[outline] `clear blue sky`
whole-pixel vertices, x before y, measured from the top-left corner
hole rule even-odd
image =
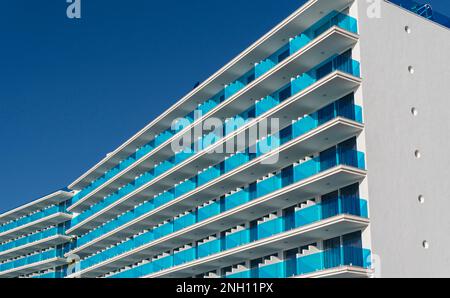
[[[0,212],[14,207],[66,186],[139,130],[190,90],[196,82],[204,80],[297,8],[300,1],[286,0],[190,0],[151,1],[147,0],[82,0],[82,20],[70,20],[65,16],[66,0],[1,0],[0,13],[0,154],[1,158],[0,179]],[[447,0],[428,0],[437,9],[450,16],[450,6]]]

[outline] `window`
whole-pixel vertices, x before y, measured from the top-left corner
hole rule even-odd
[[[253,72],[247,79],[247,84],[249,84],[253,81],[255,80],[255,75]]]
[[[291,50],[287,49],[278,56],[278,63],[282,62],[284,60],[289,57],[290,53],[290,51]]]
[[[335,237],[337,238],[327,239],[329,240],[324,240],[323,244],[324,246],[324,265],[325,269],[327,269],[337,267],[341,264],[340,243],[340,237]]]
[[[346,214],[361,215],[361,208],[359,198],[359,185],[360,184],[356,183],[354,184],[341,189],[340,191],[342,204],[342,212]]]
[[[343,240],[344,252],[343,254],[344,258],[344,264],[349,265],[363,267],[362,243],[361,236],[361,230],[353,233],[349,234],[343,236]]]
[[[283,90],[279,92],[279,101],[281,102],[285,100],[291,96],[291,91],[290,87],[288,87]]]
[[[330,61],[321,66],[316,70],[316,74],[317,80],[318,80],[324,77],[331,72],[332,72],[333,68],[333,64],[332,61]]]

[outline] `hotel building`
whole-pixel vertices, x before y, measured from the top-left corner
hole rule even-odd
[[[0,215],[0,277],[73,278],[150,278],[155,277],[176,278],[405,277],[450,276],[450,219],[445,210],[450,210],[450,165],[448,132],[450,125],[448,114],[450,87],[450,20],[426,6],[409,1],[311,0],[299,2],[300,8],[76,180],[66,188]],[[174,152],[174,144],[182,144],[180,150]],[[224,126],[210,125],[222,121]]]

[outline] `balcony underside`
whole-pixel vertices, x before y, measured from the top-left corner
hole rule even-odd
[[[6,251],[0,252],[0,261],[10,258],[16,257],[30,253],[34,251],[40,250],[66,243],[70,241],[70,236],[57,235],[42,240],[26,244]]]
[[[74,252],[83,256],[96,251],[100,248],[116,243],[119,239],[123,239],[145,229],[183,212],[195,205],[198,206],[225,193],[252,182],[266,174],[289,165],[297,161],[303,157],[327,148],[360,133],[364,127],[360,124],[346,119],[338,118],[331,121],[290,143],[290,146],[281,147],[278,160],[275,164],[261,164],[261,159],[257,159],[199,187],[192,191],[156,209],[125,225],[118,230],[112,233],[108,233],[83,246],[74,250]]]
[[[88,185],[92,181],[103,175],[103,173],[112,168],[135,151],[138,148],[153,139],[154,135],[162,132],[169,128],[173,120],[183,116],[196,108],[198,102],[215,95],[222,89],[224,85],[234,81],[247,72],[253,67],[254,63],[262,60],[269,56],[283,46],[287,40],[303,31],[332,11],[340,11],[350,4],[353,0],[336,0],[332,1],[310,1],[301,7],[285,20],[261,38],[251,46],[222,68],[165,112],[117,149],[80,177],[69,186],[70,189],[80,190]]]
[[[12,278],[22,276],[20,275],[25,275],[40,271],[46,270],[52,268],[58,267],[67,264],[67,263],[66,259],[62,258],[54,258],[52,259],[51,259],[20,267],[9,270],[8,271],[0,272],[0,278]]]
[[[216,164],[223,160],[228,155],[224,153],[217,153],[211,154],[206,151],[202,151],[156,178],[136,191],[125,196],[115,203],[68,230],[68,233],[73,233],[79,235],[115,217],[119,214],[130,209],[134,206],[155,195],[171,188],[175,182],[189,178],[200,169],[203,169]],[[339,98],[355,90],[360,84],[361,80],[350,75],[339,72],[334,72],[329,75],[275,108],[270,114],[271,118],[279,118],[282,126],[290,124],[292,119],[296,119],[299,115],[303,115],[317,110]],[[340,137],[344,137],[338,128],[327,138],[336,142],[325,142],[320,143],[305,145],[308,150],[307,154],[302,156],[298,155],[291,159],[294,162],[302,157],[312,153],[318,152],[318,149],[326,149],[328,145],[331,146],[345,139],[334,137],[334,133]],[[224,142],[238,138],[240,134],[244,134],[250,127],[250,125],[256,125],[256,121],[246,126],[211,147],[212,148],[220,148]],[[352,137],[348,133],[345,137]],[[361,127],[358,130],[362,129],[360,124],[356,124]],[[255,176],[256,179],[261,176]]]
[[[365,176],[365,172],[357,169],[343,166],[339,166],[319,174],[304,181],[297,183],[228,211],[174,233],[145,245],[140,248],[109,260],[87,269],[84,271],[87,276],[98,276],[106,273],[114,269],[138,262],[143,259],[171,248],[177,247],[193,241],[207,237],[215,232],[224,230],[236,226],[236,224],[248,221],[249,218],[257,218],[265,215],[273,211],[288,207],[311,198],[312,197],[323,194],[338,188],[343,185],[348,185],[362,180]],[[76,253],[83,257],[84,253]]]
[[[116,190],[121,186],[134,180],[135,177],[154,167],[158,163],[165,160],[170,157],[173,153],[171,146],[172,141],[181,139],[186,135],[191,135],[191,131],[203,126],[204,119],[214,117],[220,119],[224,119],[232,117],[244,111],[254,104],[254,100],[262,98],[278,90],[288,83],[291,77],[307,71],[337,53],[340,53],[356,44],[358,36],[338,27],[332,27],[313,42],[281,63],[276,67],[257,80],[253,82],[207,114],[203,119],[200,119],[189,128],[184,129],[176,138],[170,139],[115,177],[87,195],[79,201],[69,207],[69,211],[79,212],[99,201]]]
[[[0,234],[0,241],[5,241],[16,238],[41,229],[51,226],[57,225],[66,221],[70,220],[73,216],[68,214],[59,212],[46,217],[27,224],[4,232]]]

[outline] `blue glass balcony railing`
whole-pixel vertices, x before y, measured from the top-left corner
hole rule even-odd
[[[194,248],[190,248],[180,252],[174,253],[173,258],[173,262],[174,266],[180,265],[186,263],[187,263],[196,259],[196,249]]]
[[[178,190],[178,186],[171,192],[166,192],[152,200],[145,203],[98,228],[84,235],[77,240],[76,245],[81,246],[119,227],[124,224],[145,214],[175,199],[188,191],[205,184],[238,167],[252,159],[262,155],[259,153],[252,156],[243,152],[226,159],[223,163],[223,166],[215,166],[208,169],[185,183],[190,185],[187,190],[185,185],[180,186],[183,190]],[[290,132],[287,137],[286,135],[271,148],[274,149],[316,128],[322,124],[339,116],[345,118],[362,122],[362,108],[354,105],[351,97],[347,96],[317,112],[299,120],[285,130]],[[225,203],[227,210],[242,203],[246,196],[241,191],[231,197],[229,197]],[[265,189],[271,189],[272,185],[268,185]],[[197,180],[197,184],[191,182]]]
[[[0,271],[5,271],[25,266],[51,259],[56,258],[63,258],[63,253],[62,249],[53,249],[47,251],[30,256],[19,259],[12,261],[0,264]]]
[[[199,259],[241,246],[256,241],[268,238],[275,235],[311,224],[337,215],[348,214],[363,217],[367,217],[367,201],[354,197],[345,197],[336,201],[339,206],[335,212],[329,212],[329,205],[322,204],[318,204],[298,210],[292,215],[287,215],[273,219],[267,221],[251,228],[242,228],[238,231],[227,235],[221,238],[207,242],[186,250],[181,253],[177,253],[163,257],[169,266],[164,268],[176,266],[180,264]],[[116,278],[131,277],[139,277],[161,271],[150,262],[144,265],[136,267],[112,276]],[[102,257],[106,260],[105,256],[96,255],[91,259],[81,261],[81,268],[84,269],[91,265],[94,260],[99,261]],[[307,273],[302,271],[301,275]]]
[[[6,251],[9,250],[28,244],[42,240],[48,238],[58,235],[64,235],[64,228],[62,227],[56,227],[40,232],[36,233],[32,235],[23,237],[19,239],[6,243],[0,245],[0,252]]]
[[[255,68],[255,77],[258,78],[265,74],[266,73],[277,65],[271,58],[266,58],[268,59],[263,60],[256,65]]]
[[[4,225],[0,226],[0,233],[4,233],[5,232],[30,223],[41,219],[60,212],[66,212],[65,210],[65,206],[61,205],[56,205],[51,207],[33,214],[19,219],[11,222]]]
[[[286,278],[319,272],[325,270],[345,266],[352,266],[367,269],[371,268],[371,254],[369,249],[347,246],[342,246],[338,248],[327,250],[301,257],[293,258],[267,265],[226,275],[225,278]]]
[[[333,26],[336,26],[357,34],[357,21],[350,16],[337,12],[332,12],[292,40],[273,55],[263,60],[259,63],[250,71],[237,80],[227,86],[215,96],[201,104],[196,108],[204,115],[242,89],[252,81],[248,77],[258,78],[280,63],[279,52],[287,51],[287,57],[292,55],[308,44],[322,33]],[[179,126],[176,130],[168,130],[158,135],[156,138],[140,148],[134,153],[110,170],[83,189],[72,198],[72,204],[76,203],[109,180],[149,153],[163,143],[182,130],[183,126]],[[194,123],[194,112],[191,112],[184,117],[191,123]]]
[[[275,100],[268,107],[265,101],[263,110],[272,109],[286,99],[300,92],[332,72],[339,70],[357,76],[360,74],[359,67],[359,62],[351,59],[351,50],[343,54],[335,56],[325,61],[316,67],[300,76],[281,89],[269,96]],[[196,153],[196,147],[202,150],[214,144],[219,139],[217,138],[213,141],[209,140],[205,137],[199,141],[203,145],[193,144],[190,152],[187,154],[183,152],[177,154],[144,174],[115,193],[109,196],[74,218],[71,222],[72,227],[77,225],[91,216],[110,205],[161,175]],[[249,120],[249,110],[237,116],[245,118],[240,125],[225,128],[226,131],[225,136],[235,131]],[[244,155],[236,155],[231,159],[241,159],[240,163],[246,161]],[[263,101],[259,101],[250,110],[257,110],[262,111],[259,107]],[[226,167],[233,163],[230,159]],[[236,160],[235,165],[240,164]],[[178,157],[181,154],[182,158]]]

